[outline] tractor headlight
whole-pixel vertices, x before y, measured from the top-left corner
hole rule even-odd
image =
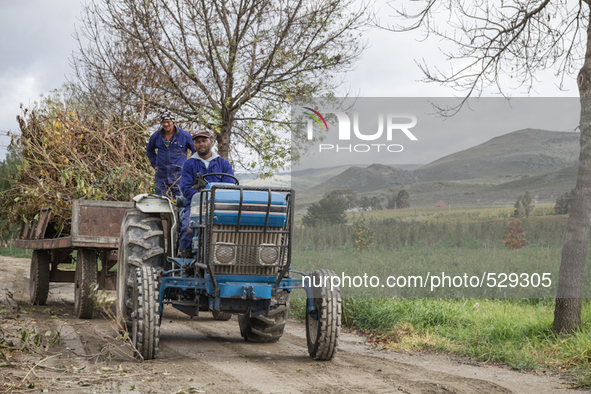
[[[258,260],[260,264],[265,265],[273,265],[277,263],[279,258],[279,247],[274,244],[264,244],[264,243],[259,246],[258,251]]]
[[[232,243],[219,242],[214,245],[214,263],[219,264],[234,264],[236,259],[236,245]]]

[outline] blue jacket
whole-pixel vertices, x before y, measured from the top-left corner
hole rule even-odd
[[[227,160],[220,156],[214,157],[209,163],[208,169],[198,157],[196,153],[186,161],[182,167],[180,184],[183,195],[187,200],[187,201],[190,206],[191,199],[198,191],[191,188],[194,184],[196,174],[223,173],[234,175],[234,173],[231,165]],[[210,176],[205,178],[206,181],[210,182],[216,182],[235,183],[234,179],[229,177],[215,176]]]
[[[177,178],[182,166],[186,160],[187,150],[191,150],[191,152],[195,152],[192,141],[191,135],[186,131],[176,126],[169,149],[165,144],[165,139],[162,134],[162,129],[158,130],[152,134],[147,145],[146,150],[147,155],[153,168],[157,168],[156,178]]]

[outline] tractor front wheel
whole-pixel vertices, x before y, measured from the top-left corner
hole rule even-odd
[[[315,307],[315,311],[306,313],[306,333],[308,349],[310,356],[315,359],[323,361],[330,360],[335,356],[337,350],[341,324],[341,301],[339,288],[332,288],[326,287],[313,287],[313,291],[314,297],[312,301]],[[325,269],[322,269],[312,272],[312,284],[317,283],[331,284],[330,280],[324,281],[325,277],[337,276],[333,271]]]
[[[287,320],[289,305],[289,293],[286,291],[279,291],[276,300],[276,304],[280,304],[276,308],[272,309],[268,312],[252,316],[246,315],[239,315],[238,319],[242,337],[247,341],[262,343],[277,342],[283,334]]]
[[[231,319],[232,315],[233,314],[225,312],[217,311],[213,310],[212,313],[214,320],[223,321],[228,321]]]
[[[135,268],[135,279],[133,287],[133,309],[131,313],[132,319],[132,342],[138,353],[146,360],[154,359],[157,355],[159,348],[160,318],[159,305],[159,291],[158,272],[154,267],[146,266]]]

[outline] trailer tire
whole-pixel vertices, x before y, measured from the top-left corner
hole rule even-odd
[[[45,305],[47,300],[49,291],[50,271],[51,256],[47,250],[34,250],[32,255],[30,267],[30,302],[35,305]]]
[[[323,287],[313,287],[313,292],[314,296],[313,301],[316,307],[316,312],[306,312],[306,333],[308,349],[310,356],[316,360],[325,361],[330,360],[335,356],[337,349],[341,326],[341,304],[340,291],[339,287],[333,288],[327,286]],[[320,277],[320,278],[336,276],[333,270],[321,269],[312,273],[312,283],[323,283],[322,280],[315,282],[313,277]]]
[[[96,251],[91,249],[79,249],[77,253],[77,259],[75,269],[75,314],[81,319],[92,319],[95,305],[92,293],[92,286],[97,283],[97,271],[98,271]]]
[[[127,211],[121,224],[117,270],[117,319],[121,329],[128,329],[131,322],[131,311],[133,291],[133,287],[135,280],[135,268],[146,266],[157,268],[164,268],[165,261],[164,236],[162,221],[158,214],[154,215],[143,213],[136,209]]]
[[[217,311],[213,310],[212,313],[214,320],[223,321],[228,321],[231,319],[232,315],[233,314],[225,312]]]
[[[132,342],[138,353],[146,360],[154,359],[157,356],[159,349],[160,317],[159,306],[159,291],[158,272],[154,267],[146,266],[135,268],[135,283],[133,287],[133,298],[134,310],[132,313]]]
[[[252,316],[248,315],[239,315],[238,318],[241,334],[246,341],[261,343],[277,342],[282,337],[287,320],[289,307],[289,292],[285,291],[279,291],[276,299],[281,300],[281,304],[267,312],[257,315]]]

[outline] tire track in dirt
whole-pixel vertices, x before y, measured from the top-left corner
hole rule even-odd
[[[167,346],[166,337],[176,335],[186,338],[175,343],[174,347],[175,351],[184,351],[183,343],[194,339],[195,346],[206,352],[219,349],[214,355],[205,362],[238,379],[246,386],[265,392],[310,393],[317,392],[321,387],[323,392],[354,393],[453,393],[464,394],[477,392],[496,393],[511,393],[511,391],[494,383],[477,379],[470,379],[438,372],[431,372],[423,368],[373,357],[363,356],[345,351],[339,352],[337,358],[331,362],[318,362],[308,358],[305,341],[288,333],[276,344],[255,344],[244,342],[240,336],[236,321],[225,322],[207,321],[200,318],[192,321],[186,320],[164,324],[162,329],[161,346]],[[280,387],[273,387],[268,383],[276,381]]]
[[[359,393],[509,393],[546,394],[571,393],[558,378],[516,372],[508,369],[475,363],[462,363],[459,359],[440,355],[397,353],[376,350],[364,344],[365,338],[343,332],[336,358],[329,362],[318,362],[309,358],[306,345],[305,325],[290,320],[282,340],[274,344],[256,344],[243,341],[236,318],[228,322],[214,321],[207,312],[192,320],[169,306],[165,307],[160,341],[161,351],[156,359],[141,363],[120,355],[112,359],[104,355],[104,342],[101,337],[116,336],[110,323],[99,317],[88,321],[78,319],[73,312],[74,285],[51,283],[48,306],[28,307],[30,318],[36,319],[40,325],[60,329],[62,333],[62,342],[55,351],[73,350],[69,360],[72,365],[86,365],[84,378],[100,373],[101,369],[119,366],[127,372],[119,374],[108,372],[110,378],[93,386],[68,389],[72,393],[124,393],[175,393],[181,390],[186,392],[227,393],[336,393],[340,394]],[[0,257],[0,289],[10,289],[15,300],[28,302],[29,260]],[[65,359],[48,360],[47,365],[67,364]],[[81,377],[68,373],[62,377],[73,380]],[[37,371],[41,377],[47,371]],[[0,373],[7,373],[6,367]]]

